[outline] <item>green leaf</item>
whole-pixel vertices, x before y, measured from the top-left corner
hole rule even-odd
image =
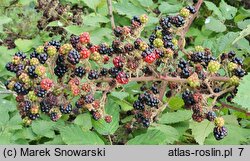
[[[129,93],[125,92],[119,92],[113,91],[115,92],[111,92],[111,96],[115,97],[121,100],[122,100],[129,96]]]
[[[237,26],[241,29],[243,30],[243,29],[247,28],[247,27],[250,23],[250,19],[248,19],[241,21],[237,22]]]
[[[55,134],[53,130],[54,123],[50,121],[38,120],[33,122],[32,123],[32,129],[35,134],[39,136],[44,136],[49,138],[53,138]]]
[[[133,107],[130,103],[125,100],[122,100],[115,97],[111,96],[115,102],[119,105],[120,105],[122,111],[128,111],[133,109]]]
[[[159,7],[159,9],[161,12],[162,13],[166,13],[167,14],[172,13],[176,13],[183,7],[181,6],[183,5],[179,4],[172,5],[167,2],[162,2]]]
[[[221,21],[210,16],[211,17],[208,17],[205,21],[205,25],[206,29],[216,32],[224,32],[226,29],[226,27]]]
[[[246,28],[240,32],[240,35],[234,40],[232,44],[236,43],[236,42],[245,37],[249,35],[250,33],[250,24],[246,27],[248,28]]]
[[[140,4],[144,7],[148,7],[148,8],[152,6],[154,4],[152,0],[145,0],[147,1],[143,0],[138,0]]]
[[[12,21],[12,19],[6,16],[2,15],[1,17],[0,15],[0,26],[4,24],[8,23]]]
[[[52,27],[62,27],[64,25],[59,21],[54,21],[50,22],[47,26],[47,27],[51,26]]]
[[[225,19],[222,14],[218,7],[212,2],[206,1],[204,1],[204,2],[208,9],[213,11],[213,15],[214,13],[217,17],[218,15],[218,17],[220,20],[224,20]]]
[[[136,6],[131,3],[127,0],[121,0],[121,2],[114,4],[113,3],[114,9],[115,10],[121,15],[125,15],[130,18],[132,18],[132,17],[137,15],[138,16],[139,16],[146,13],[143,9]]]
[[[5,125],[8,121],[9,120],[9,116],[8,111],[4,108],[2,108],[6,106],[0,106],[1,108],[0,107],[0,112],[2,116],[0,118],[0,127]]]
[[[87,129],[88,130],[92,128],[92,126],[91,117],[89,113],[86,113],[78,115],[74,121],[75,124],[78,125],[84,129]]]
[[[238,91],[236,97],[234,97],[233,102],[234,102],[240,105],[245,108],[247,108],[248,111],[250,111],[250,105],[249,103],[250,97],[249,93],[250,89],[250,73],[247,74],[249,75],[247,75],[242,79],[238,88]]]
[[[219,141],[214,138],[213,134],[210,134],[208,138],[205,140],[205,144],[212,145],[238,145],[242,144],[242,143],[247,141],[247,138],[250,138],[250,130],[248,129],[242,128],[239,126],[231,125],[227,125],[224,127],[226,127],[228,131],[228,135],[221,140],[219,140]]]
[[[84,24],[84,25],[89,26],[96,26],[96,27],[100,25],[100,23],[107,23],[111,20],[106,17],[102,15],[93,13],[85,16],[82,16]]]
[[[96,10],[96,8],[101,1],[102,0],[80,0],[83,2],[90,8],[94,10]]]
[[[225,116],[221,116],[224,118],[225,124],[229,124],[237,126],[239,126],[239,124],[237,120],[237,117],[233,115],[223,115]]]
[[[65,30],[71,34],[78,35],[79,35],[84,32],[86,31],[86,29],[82,27],[74,25],[70,25],[66,27],[64,27]]]
[[[65,144],[64,141],[63,141],[61,136],[60,135],[56,135],[53,139],[53,140],[43,143],[46,145],[61,145]]]
[[[228,32],[227,34],[222,36],[218,38],[217,42],[219,51],[220,53],[224,51],[225,50],[226,50],[231,47],[233,42],[238,35],[238,33],[232,32]]]
[[[107,114],[112,116],[112,122],[110,123],[106,123],[106,122],[103,118],[97,121],[93,119],[92,118],[92,123],[95,130],[99,133],[103,135],[109,135],[114,134],[117,129],[118,129],[119,125],[119,107],[117,103],[109,97],[108,98],[108,102],[105,106],[105,110]]]
[[[79,126],[75,125],[69,125],[71,126],[67,126],[61,129],[60,131],[62,139],[66,144],[73,145],[75,144],[80,145],[103,145],[104,143],[102,139],[95,133],[91,131],[83,131]]]
[[[173,110],[177,110],[181,108],[184,104],[183,98],[182,100],[181,98],[176,96],[177,97],[171,97],[168,104],[169,104],[169,107]]]
[[[190,126],[189,127],[192,131],[192,136],[193,134],[194,138],[198,144],[203,145],[206,137],[211,133],[213,132],[214,125],[213,123],[208,121],[209,120],[205,120],[201,122],[200,123],[193,121],[190,122]]]
[[[224,0],[222,0],[220,3],[220,7],[219,7],[222,13],[223,17],[229,20],[229,19],[233,19],[237,12],[237,8],[234,7],[227,4],[227,2],[226,4]]]
[[[16,39],[15,42],[14,42],[18,49],[24,52],[28,52],[31,48],[32,50],[32,48],[34,44],[32,40],[22,39]]]
[[[180,122],[185,121],[191,119],[192,112],[189,110],[179,110],[176,112],[171,112],[165,113],[160,117],[159,122],[159,123],[164,124],[171,124]]]
[[[179,133],[174,127],[167,125],[162,125],[158,124],[158,125],[154,127],[152,127],[148,128],[153,130],[155,129],[159,130],[165,134],[163,135],[167,137],[166,138],[164,142],[164,144],[172,144],[179,139]]]
[[[144,134],[139,135],[132,139],[127,142],[128,145],[155,145],[164,144],[165,140],[167,139],[163,132],[159,130],[153,129],[155,130],[146,130],[148,131]]]

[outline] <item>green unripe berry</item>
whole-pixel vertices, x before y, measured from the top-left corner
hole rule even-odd
[[[185,18],[189,17],[190,13],[190,11],[186,8],[182,8],[180,11],[180,16],[185,17]]]
[[[238,65],[236,63],[230,62],[228,64],[228,70],[231,71],[232,71],[238,67]]]
[[[160,38],[156,38],[153,42],[153,45],[157,48],[163,47],[163,42]]]
[[[239,85],[240,79],[236,76],[235,75],[230,78],[230,83],[233,85]]]
[[[44,52],[44,46],[40,46],[36,48],[36,52],[40,54]]]
[[[221,117],[217,117],[217,119],[216,117],[214,121],[215,125],[215,126],[220,127],[224,126],[224,119]]]
[[[204,52],[204,48],[201,46],[195,46],[195,51],[198,52]]]
[[[220,63],[217,61],[210,61],[208,65],[208,71],[211,73],[216,73],[220,68]]]
[[[189,86],[195,88],[200,86],[200,83],[197,73],[193,73],[192,75],[187,78],[187,79]]]
[[[56,47],[52,46],[49,46],[47,50],[48,55],[52,57],[55,55],[56,55],[57,51]]]

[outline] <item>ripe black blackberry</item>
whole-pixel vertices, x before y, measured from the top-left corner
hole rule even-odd
[[[182,16],[178,15],[178,16],[171,17],[171,20],[170,20],[173,25],[177,27],[180,27],[184,25],[185,24],[185,20]]]
[[[76,48],[78,43],[79,43],[80,37],[75,35],[71,35],[70,38],[71,45],[75,48]]]
[[[30,54],[30,59],[34,58],[38,58],[38,54],[39,55],[35,50]]]
[[[50,113],[49,112],[52,107],[49,105],[51,104],[49,104],[44,100],[40,102],[40,107],[42,112],[46,113]]]
[[[90,95],[86,95],[84,98],[84,102],[87,104],[93,103],[95,99],[94,99],[93,95],[89,94]]]
[[[59,41],[53,40],[49,42],[48,41],[48,46],[52,46],[56,47],[56,48],[58,51],[61,45]]]
[[[148,118],[144,118],[143,120],[142,118],[142,123],[145,128],[148,128],[150,125],[150,120]]]
[[[15,55],[15,56],[20,57],[23,61],[26,57],[25,53],[18,51],[20,52],[16,52]]]
[[[48,54],[46,53],[43,53],[39,54],[37,58],[38,58],[38,59],[41,64],[45,64],[48,59]]]
[[[188,68],[183,68],[180,74],[180,77],[183,78],[188,78],[190,76],[190,72]]]
[[[65,59],[63,55],[59,54],[56,60],[56,65],[65,65]]]
[[[58,67],[58,65],[54,68],[54,72],[57,77],[62,78],[63,77],[66,72],[67,74],[68,68],[66,65],[59,65]]]
[[[117,37],[121,37],[123,33],[123,31],[122,27],[118,26],[114,29],[114,35]]]
[[[61,113],[65,114],[69,114],[72,110],[72,105],[71,104],[67,104],[65,105],[60,105],[60,109]]]
[[[242,68],[238,68],[234,70],[234,74],[238,77],[242,77],[246,74],[245,70],[241,69]]]
[[[171,19],[168,17],[164,17],[166,18],[161,18],[159,22],[160,22],[160,26],[164,29],[167,29],[171,27],[171,22],[170,24]]]
[[[31,120],[35,120],[41,116],[37,113],[35,114],[31,114],[30,112],[29,117]]]
[[[226,99],[228,103],[229,101],[231,103],[233,99],[233,97],[234,96],[230,95],[229,96],[228,95]]]
[[[121,70],[120,68],[113,67],[109,69],[108,72],[112,78],[116,78],[118,74]]]
[[[150,45],[151,43],[152,45],[154,41],[157,37],[155,34],[151,34],[149,38]]]
[[[232,58],[237,54],[233,51],[230,51],[228,54],[228,58]]]
[[[103,55],[110,53],[109,52],[109,47],[106,45],[108,44],[102,43],[99,45],[98,52]]]
[[[158,94],[159,92],[158,88],[154,85],[151,87],[151,91],[155,94]]]
[[[215,127],[213,131],[214,136],[216,140],[220,140],[224,138],[226,135],[227,137],[228,132],[226,128],[223,126],[221,127]]]
[[[164,46],[165,48],[169,48],[174,49],[174,44],[170,41],[164,41]]]
[[[159,100],[151,95],[149,93],[148,95],[144,95],[145,104],[151,107],[155,107],[159,104]]]
[[[142,42],[144,41],[140,38],[137,38],[134,42],[134,47],[135,49],[139,49],[140,47],[141,42]]]
[[[102,68],[100,72],[101,77],[102,76],[106,76],[108,73],[108,69],[106,68]]]
[[[43,98],[44,98],[47,92],[46,90],[41,88],[42,87],[37,87],[35,90],[36,97],[37,96]]]
[[[145,106],[140,100],[136,100],[133,104],[134,109],[139,110],[144,110]]]
[[[243,64],[243,60],[241,58],[235,57],[232,59],[232,62],[242,66]]]
[[[74,65],[78,64],[80,60],[80,56],[79,52],[74,49],[70,51],[67,57],[68,62],[72,64],[73,65]]]
[[[27,68],[27,72],[29,76],[29,77],[33,79],[33,78],[37,78],[38,76],[35,72],[36,67],[34,66],[28,66]]]
[[[216,87],[216,89],[215,87],[213,91],[216,93],[218,93],[222,90],[220,88]]]
[[[196,13],[196,8],[195,10],[194,6],[187,6],[186,9],[188,9],[190,12],[191,13],[193,14]]]
[[[153,74],[152,70],[148,69],[150,68],[146,66],[147,67],[145,67],[142,69],[143,73],[146,73],[144,74],[148,76]]]
[[[50,115],[50,119],[53,121],[57,121],[58,119],[58,113],[56,112],[51,112]]]
[[[211,121],[215,121],[213,120],[217,117],[215,112],[213,111],[209,111],[207,114],[207,120]]]
[[[191,92],[187,90],[183,92],[185,93],[182,94],[182,98],[185,104],[185,105],[190,106],[190,105],[194,105],[195,103],[192,92]]]
[[[99,77],[98,71],[96,70],[90,70],[89,74],[88,75],[88,79],[93,80],[94,79],[98,79]]]
[[[86,74],[86,70],[81,66],[80,66],[76,68],[75,67],[74,73],[75,75],[81,78]]]
[[[182,69],[186,68],[188,64],[186,60],[182,59],[179,61],[178,67]]]
[[[5,66],[6,69],[11,72],[16,72],[15,67],[16,67],[12,62],[8,62]]]
[[[171,34],[166,34],[168,35],[165,35],[162,37],[163,41],[172,41],[173,38]]]
[[[25,90],[23,84],[19,83],[21,82],[16,82],[14,85],[13,90],[18,94],[23,94]]]
[[[23,111],[25,112],[29,112],[31,108],[31,102],[29,101],[24,101],[23,104]]]

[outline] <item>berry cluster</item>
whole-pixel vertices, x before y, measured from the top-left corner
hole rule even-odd
[[[166,103],[163,99],[164,95],[168,98],[172,96],[177,96],[181,93],[186,108],[193,111],[192,119],[200,123],[205,119],[215,122],[214,137],[219,140],[223,138],[227,133],[224,122],[220,117],[216,117],[216,109],[213,108],[216,102],[221,96],[230,93],[232,97],[236,94],[238,85],[240,80],[246,73],[242,68],[243,62],[240,58],[236,57],[234,52],[225,53],[216,59],[210,50],[197,45],[194,51],[190,51],[183,57],[178,57],[178,37],[173,33],[178,27],[182,27],[191,14],[196,12],[192,5],[182,9],[178,15],[162,17],[147,41],[140,38],[140,34],[148,19],[147,15],[135,16],[132,18],[130,26],[117,26],[114,30],[115,37],[111,44],[103,43],[98,45],[91,43],[90,33],[86,32],[79,35],[72,35],[70,39],[70,43],[62,44],[56,41],[50,41],[38,47],[31,53],[29,58],[23,52],[17,52],[13,57],[12,61],[6,64],[6,69],[11,72],[15,73],[15,76],[6,82],[6,88],[17,93],[18,108],[25,124],[30,124],[32,120],[36,119],[40,116],[41,112],[46,114],[50,117],[52,121],[56,121],[64,115],[69,115],[71,119],[76,117],[77,114],[89,112],[95,120],[103,119],[108,123],[112,122],[112,117],[106,113],[104,106],[108,94],[114,90],[122,88],[122,85],[128,84],[131,80],[140,83],[144,81],[150,82],[141,86],[142,92],[137,93],[132,103],[134,109],[130,112],[136,117],[131,120],[132,127],[149,127],[153,121],[157,121],[157,116],[166,108]],[[104,92],[100,99],[97,99],[96,91]],[[213,103],[208,103],[208,98],[214,99]],[[231,90],[224,92],[228,88]],[[226,72],[218,72],[224,70]]]

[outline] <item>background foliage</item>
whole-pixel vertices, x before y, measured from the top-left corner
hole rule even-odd
[[[227,137],[219,142],[215,140],[212,133],[214,127],[213,123],[206,121],[199,123],[191,121],[191,112],[183,109],[184,104],[181,97],[173,97],[169,99],[165,98],[169,103],[169,107],[164,112],[157,123],[153,124],[148,130],[139,130],[129,134],[121,128],[129,119],[123,115],[133,108],[131,103],[135,100],[134,94],[138,93],[139,86],[136,82],[132,82],[124,86],[125,91],[121,92],[119,91],[111,93],[108,98],[108,102],[106,106],[107,113],[113,115],[113,121],[109,124],[103,120],[97,121],[92,120],[89,113],[80,114],[73,122],[65,122],[63,118],[56,122],[51,122],[47,116],[42,116],[29,127],[23,127],[21,119],[16,109],[16,104],[13,95],[10,94],[0,93],[0,144],[111,144],[110,139],[116,144],[250,144],[250,117],[244,113],[226,108],[220,109],[220,114],[225,120],[229,133]],[[112,33],[106,0],[57,0],[44,3],[44,0],[0,0],[0,76],[1,90],[5,91],[3,83],[10,75],[5,69],[5,63],[10,60],[12,55],[19,50],[29,53],[32,49],[47,41],[54,39],[66,42],[72,33],[77,35],[85,31],[90,32],[92,42],[98,44],[101,42],[112,42]],[[200,10],[198,17],[191,26],[186,36],[186,46],[187,50],[193,49],[195,45],[200,45],[210,48],[217,57],[220,53],[235,50],[238,56],[245,57],[244,63],[246,71],[250,72],[250,48],[249,44],[250,24],[250,5],[248,0],[216,0],[214,1],[205,1]],[[145,13],[149,15],[149,21],[142,36],[146,38],[154,28],[158,21],[159,17],[169,14],[176,14],[182,7],[192,3],[192,1],[170,0],[166,1],[162,0],[117,0],[112,2],[113,4],[114,16],[116,25],[128,25],[133,15],[140,15]],[[249,95],[250,85],[250,74],[248,74],[241,83],[238,89],[238,93],[231,105],[250,111]]]

